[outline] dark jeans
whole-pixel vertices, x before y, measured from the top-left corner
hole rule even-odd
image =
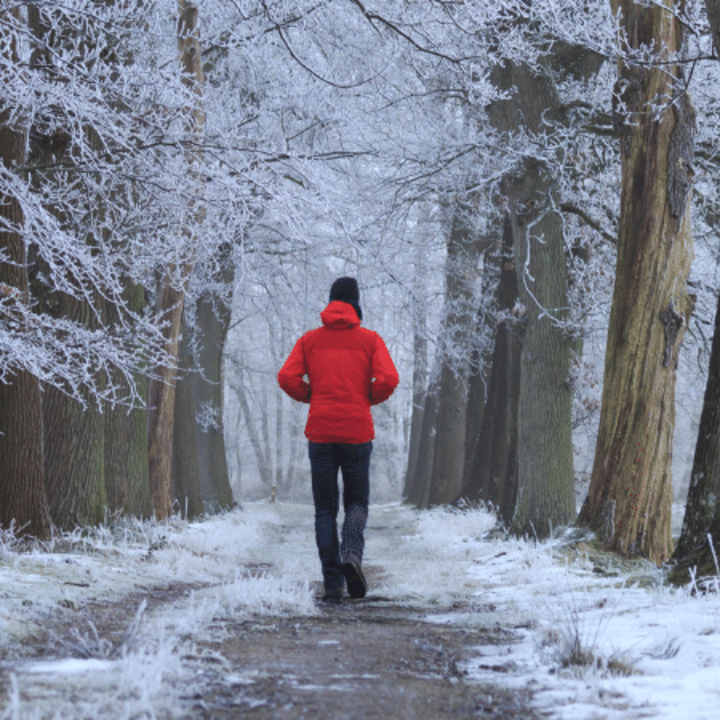
[[[343,587],[344,579],[340,569],[342,560],[351,557],[361,561],[364,549],[364,530],[367,522],[369,495],[369,468],[372,442],[362,444],[324,443],[309,442],[309,455],[311,464],[312,486],[315,511],[315,523],[316,541],[321,563],[325,588]],[[342,544],[338,543],[337,520],[339,504],[338,469],[342,469],[343,485],[343,504],[345,515],[342,530]]]

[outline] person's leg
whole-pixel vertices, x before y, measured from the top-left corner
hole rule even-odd
[[[361,444],[344,444],[339,446],[342,450],[341,464],[343,479],[343,503],[345,515],[342,532],[341,556],[344,558],[351,557],[361,561],[364,553],[364,531],[367,523],[369,498],[369,467],[372,448],[372,442]]]
[[[344,577],[340,569],[340,552],[337,528],[337,516],[339,508],[339,499],[338,478],[339,460],[335,447],[331,444],[326,444],[309,442],[309,454],[311,465],[312,485],[315,513],[315,526],[316,542],[321,563],[325,590],[342,589],[344,585]]]
[[[345,518],[343,523],[341,552],[342,560],[341,570],[345,578],[350,596],[354,598],[364,598],[366,593],[367,584],[361,568],[361,564],[364,551],[364,531],[367,524],[369,496],[369,466],[372,442],[359,445],[346,444],[339,446],[342,450],[341,466],[343,474],[343,502],[345,513]]]

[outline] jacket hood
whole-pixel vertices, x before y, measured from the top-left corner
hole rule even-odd
[[[354,308],[346,302],[338,300],[329,303],[325,310],[320,314],[323,325],[332,329],[346,329],[360,325],[360,320]]]

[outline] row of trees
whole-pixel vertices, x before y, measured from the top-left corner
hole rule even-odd
[[[417,506],[466,500],[491,502],[513,532],[543,535],[576,519],[573,429],[583,410],[602,405],[590,489],[579,518],[615,550],[663,562],[672,553],[669,524],[675,373],[693,302],[686,288],[692,257],[692,235],[711,234],[715,221],[715,151],[709,134],[716,106],[707,19],[698,4],[593,0],[568,6],[551,0],[385,2],[380,6],[349,0],[193,4],[186,0],[71,0],[1,5],[0,68],[5,89],[0,110],[0,334],[0,522],[24,525],[35,534],[100,520],[104,508],[167,517],[176,501],[190,514],[231,504],[222,420],[240,427],[266,485],[289,488],[302,456],[297,414],[274,389],[265,356],[279,365],[297,335],[312,325],[334,274],[359,274],[374,325],[389,338],[403,376],[412,377],[412,419],[393,406],[379,419],[395,447],[409,447],[405,494]],[[602,401],[584,380],[586,339],[605,302],[611,304]],[[685,552],[696,544],[716,510],[705,469],[696,471],[691,498]],[[222,396],[225,381],[236,401],[229,410]],[[699,211],[691,228],[692,195]],[[608,294],[616,261],[614,296]],[[697,114],[688,97],[694,86]]]
[[[220,381],[223,338],[228,326],[226,274],[232,271],[247,228],[272,187],[275,170],[238,150],[248,141],[247,113],[227,117],[223,125],[206,128],[206,117],[224,90],[205,81],[196,7],[190,2],[4,2],[0,11],[0,38],[3,96],[0,111],[0,221],[2,309],[2,375],[0,407],[0,520],[43,538],[52,524],[65,528],[102,521],[106,510],[166,517],[176,499],[188,513],[232,505],[220,423],[201,419],[221,416],[222,388]],[[228,147],[221,157],[212,143],[221,136]],[[175,384],[179,369],[187,380]]]
[[[602,232],[616,247],[616,272],[608,332],[602,402],[592,478],[577,522],[595,530],[607,546],[626,555],[643,555],[661,564],[670,558],[671,465],[675,405],[674,386],[680,348],[695,300],[686,289],[692,258],[690,200],[695,172],[696,116],[688,91],[690,62],[697,63],[703,42],[688,43],[688,32],[698,30],[697,19],[683,3],[637,3],[630,1],[611,3],[618,70],[611,118],[594,108],[580,133],[618,136],[621,173],[617,233]],[[485,252],[485,269],[495,272],[494,326],[461,367],[451,367],[447,359],[424,397],[418,399],[406,486],[407,497],[419,506],[463,500],[490,502],[512,532],[541,536],[576,520],[571,435],[572,411],[571,353],[581,352],[583,330],[572,324],[567,282],[578,284],[573,261],[586,265],[588,248],[567,237],[563,213],[573,213],[599,231],[602,226],[561,182],[561,160],[537,153],[521,156],[499,183],[503,206],[494,236],[476,243],[476,252]],[[568,47],[558,42],[539,65],[507,63],[490,74],[495,87],[513,93],[489,104],[488,118],[510,152],[523,136],[547,143],[555,154],[568,152],[566,128],[572,121],[563,80],[596,77],[604,60],[588,44]],[[706,434],[698,446],[691,495],[678,556],[701,546],[706,570],[713,569],[706,533],[716,506],[718,468],[707,469],[715,434]],[[453,256],[458,252],[476,262],[469,242],[451,231],[448,249],[447,302],[460,304],[468,286],[458,288]],[[706,416],[717,415],[711,377],[700,434],[709,433]],[[458,330],[458,318],[447,312],[443,332],[451,338]],[[713,24],[717,9],[709,4],[708,13]]]

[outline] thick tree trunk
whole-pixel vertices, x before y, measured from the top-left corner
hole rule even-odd
[[[561,219],[552,209],[553,182],[543,164],[526,166],[509,194],[517,266],[524,269],[519,287],[519,300],[525,311],[525,326],[520,363],[520,380],[517,411],[517,497],[510,529],[514,534],[546,537],[556,528],[570,524],[576,517],[571,427],[572,391],[568,381],[570,364],[570,337],[561,324],[567,317],[568,298],[565,250]],[[509,516],[509,506],[501,510]]]
[[[451,503],[457,499],[462,487],[464,465],[467,397],[467,380],[471,337],[474,330],[474,284],[476,280],[479,254],[479,245],[469,225],[467,214],[470,209],[460,203],[454,208],[452,226],[448,244],[446,271],[446,291],[444,324],[439,352],[442,354],[434,455],[429,501],[431,505]]]
[[[679,350],[692,305],[685,288],[693,253],[690,224],[689,195],[692,179],[694,113],[676,65],[661,62],[681,50],[684,30],[671,1],[656,6],[625,1],[613,3],[613,10],[619,16],[624,35],[637,48],[661,49],[656,67],[620,65],[614,119],[620,137],[622,162],[621,209],[615,286],[610,317],[600,424],[589,493],[578,520],[597,531],[608,547],[626,555],[642,555],[659,564],[667,560],[672,552],[671,529],[671,457],[674,426],[675,376]]]
[[[473,349],[469,365],[465,441],[465,451],[462,488],[460,497],[466,497],[467,484],[471,482],[473,462],[480,442],[482,425],[486,409],[487,393],[487,388],[492,360],[492,346],[488,345],[484,351],[477,347]],[[490,323],[487,313],[484,308],[479,310],[476,320],[477,326]]]
[[[147,411],[142,408],[129,409],[121,406],[107,408],[105,416],[105,476],[108,506],[111,511],[143,518],[151,516],[152,512],[149,484],[147,453]],[[147,380],[143,377],[137,377],[136,382],[142,396],[147,397]]]
[[[102,523],[107,502],[104,469],[104,419],[98,411],[90,406],[84,407],[76,400],[71,398],[52,386],[45,386],[42,398],[45,482],[50,510],[54,523],[66,531],[82,525],[98,525]]]
[[[88,393],[84,393],[84,404],[56,387],[45,384],[41,395],[44,477],[49,507],[54,524],[66,531],[84,525],[98,525],[103,522],[108,501],[105,474],[105,417]],[[46,290],[37,295],[38,304],[47,313],[93,329],[97,327],[96,313],[103,310],[92,307],[90,303]],[[99,298],[94,302],[102,308],[103,302]]]
[[[41,396],[43,439],[43,469],[48,502],[54,523],[65,531],[81,525],[97,525],[103,522],[107,499],[105,476],[104,439],[105,418],[88,393],[83,393],[82,402],[57,387],[45,384]],[[37,257],[30,275],[33,294],[42,312],[91,329],[99,327],[97,317],[105,315],[105,303],[98,295],[91,300],[80,300],[49,288],[43,278],[49,275],[43,260]],[[56,143],[53,137],[44,136],[39,128],[33,127],[31,132],[30,155],[40,167],[60,162],[73,163],[74,159],[69,146]],[[50,206],[60,225],[75,235],[75,242],[93,246],[93,237],[75,224],[75,219]],[[45,38],[52,35],[37,7],[32,9],[29,15],[32,31],[39,37]],[[47,179],[41,171],[32,175],[33,184],[40,192]],[[38,55],[34,61],[52,63],[50,59]],[[91,146],[96,137],[89,128],[87,133]],[[94,207],[93,212],[102,213],[102,207]]]
[[[12,522],[21,532],[44,538],[50,535],[50,520],[43,479],[42,456],[42,427],[40,390],[38,380],[27,371],[17,371],[0,382],[0,524],[7,528]],[[0,292],[20,303],[28,303],[28,284],[25,242],[19,234],[9,230],[0,230],[0,251],[7,256],[9,262],[0,262]],[[25,160],[26,132],[9,124],[9,114],[0,100],[0,161],[6,169],[12,171]],[[16,11],[3,11],[3,22],[0,26],[0,52],[8,53],[11,62],[19,62],[15,39],[10,36],[14,24],[20,22]],[[23,223],[22,209],[16,198],[0,193],[0,218],[10,226],[21,227]]]
[[[7,528],[13,524],[19,534],[28,534],[41,539],[50,537],[50,517],[43,480],[41,414],[39,383],[35,377],[26,371],[19,371],[0,383],[0,470],[0,526]],[[7,234],[0,232],[0,248],[8,252]],[[14,288],[6,273],[0,268],[0,282]],[[7,209],[7,198],[0,196],[3,208],[0,212],[5,218]],[[0,130],[0,148],[3,142],[2,130]]]
[[[172,471],[176,366],[172,364],[156,368],[155,377],[150,383],[148,425],[148,457],[151,495],[155,516],[161,519],[168,517],[172,510]],[[186,124],[189,136],[201,136],[204,126],[204,118],[201,98],[204,79],[200,45],[198,37],[198,9],[186,0],[178,0],[178,42],[182,80],[197,97],[197,102],[188,108]],[[165,278],[161,282],[157,298],[157,315],[165,321],[165,350],[169,357],[177,360],[179,351],[179,337],[187,283],[193,267],[194,257],[192,246],[194,242],[194,229],[185,225],[181,228],[187,246],[182,265],[171,265]],[[188,200],[186,223],[199,224],[202,219],[202,204],[198,196]],[[197,176],[196,159],[190,156],[188,160],[190,176]],[[203,179],[196,177],[199,194]]]
[[[552,527],[571,522],[574,516],[574,486],[571,433],[571,392],[567,383],[569,368],[569,342],[559,326],[567,311],[567,273],[561,224],[553,209],[553,183],[545,163],[527,160],[503,181],[509,209],[504,230],[505,255],[515,254],[514,262],[507,256],[502,275],[501,320],[498,327],[486,409],[471,476],[465,479],[468,497],[488,500],[496,507],[502,522],[518,534],[546,535]],[[535,73],[527,66],[508,63],[493,70],[493,81],[499,89],[512,92],[511,98],[494,103],[489,112],[491,124],[502,133],[544,133],[547,121],[556,116],[559,105],[557,90],[549,75]]]
[[[107,492],[108,506],[111,511],[139,517],[149,517],[152,513],[149,483],[147,452],[147,410],[143,408],[128,408],[120,406],[106,408],[105,419],[105,477]],[[145,289],[129,281],[125,290],[129,307],[136,312],[141,312],[145,305]],[[144,376],[137,375],[135,382],[140,396],[147,402],[148,379]],[[109,307],[109,321],[112,322],[113,307]],[[120,385],[124,382],[120,377],[114,381]]]
[[[706,9],[711,28],[716,53],[720,54],[720,0],[705,0]]]

